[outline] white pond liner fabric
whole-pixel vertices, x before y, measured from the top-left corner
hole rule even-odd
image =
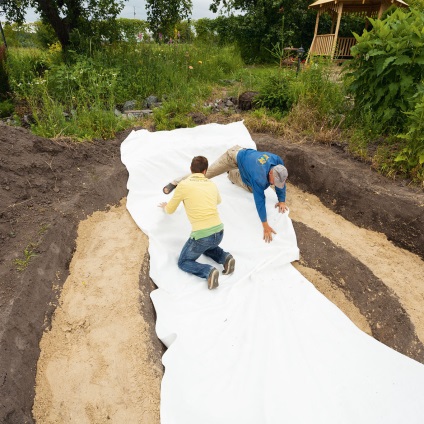
[[[135,222],[149,238],[150,275],[158,288],[150,294],[157,313],[156,333],[168,348],[163,357],[165,371],[161,388],[161,424],[389,424],[424,423],[424,366],[384,345],[362,332],[333,304],[314,288],[291,264],[299,255],[295,233],[288,213],[280,214],[275,210],[276,194],[270,189],[266,191],[268,220],[277,233],[273,242],[267,245],[262,239],[262,229],[251,194],[232,184],[224,175],[214,178],[222,197],[219,212],[225,227],[221,248],[232,253],[236,260],[236,270],[232,276],[220,276],[220,285],[216,290],[208,291],[206,281],[178,270],[177,259],[190,233],[190,226],[182,204],[173,215],[166,215],[157,205],[172,198],[163,194],[162,188],[175,177],[188,173],[192,156],[205,155],[211,163],[235,143],[248,148],[257,148],[242,121],[226,125],[210,124],[194,128],[155,132],[145,130],[133,131],[121,145],[121,157],[129,172],[127,207]],[[288,190],[287,203],[290,207],[290,194]]]

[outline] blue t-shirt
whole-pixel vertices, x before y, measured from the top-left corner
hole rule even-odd
[[[267,217],[265,203],[265,196],[264,192],[270,185],[268,179],[268,175],[271,168],[279,164],[284,165],[283,160],[277,155],[267,152],[259,152],[253,149],[241,149],[237,155],[237,161],[241,176],[242,179],[245,184],[252,188],[254,199],[259,216],[262,222],[267,221]],[[275,187],[275,189],[279,202],[285,202],[286,194],[286,185],[282,189]]]

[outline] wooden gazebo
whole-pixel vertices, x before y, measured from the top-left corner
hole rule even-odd
[[[365,19],[368,17],[380,19],[384,11],[388,9],[393,4],[399,7],[408,7],[408,4],[401,0],[317,0],[308,7],[318,10],[315,27],[314,36],[309,52],[308,57],[312,55],[326,56],[332,59],[336,58],[343,59],[351,57],[350,49],[356,42],[355,37],[338,37],[342,14],[354,14],[364,17],[365,25],[369,22]],[[332,18],[331,34],[326,34],[318,35],[319,20],[321,15],[327,12]]]

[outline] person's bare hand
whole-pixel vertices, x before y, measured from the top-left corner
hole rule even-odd
[[[263,238],[266,243],[270,243],[272,240],[272,234],[276,234],[276,233],[272,227],[271,228],[267,222],[263,222],[263,227],[264,233]]]
[[[167,205],[167,202],[162,202],[157,206],[160,207],[161,207],[164,211]]]
[[[278,202],[275,204],[275,208],[278,208],[280,213],[284,213],[288,209],[285,204],[285,202]]]

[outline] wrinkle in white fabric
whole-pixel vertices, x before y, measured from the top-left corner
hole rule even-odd
[[[177,258],[190,233],[190,226],[182,206],[172,215],[167,215],[156,205],[171,198],[162,193],[162,188],[177,176],[188,172],[192,157],[199,155],[207,156],[210,164],[226,150],[236,144],[249,148],[257,148],[243,123],[238,122],[227,125],[211,124],[194,128],[150,133],[146,130],[133,131],[121,145],[121,157],[129,172],[127,208],[138,225],[149,237],[150,276],[158,287],[151,295],[157,314],[156,333],[168,348],[163,357],[165,369],[161,390],[161,424],[170,424],[421,424],[424,416],[424,366],[382,344],[358,329],[341,311],[313,287],[291,264],[299,255],[295,233],[288,213],[279,214],[274,207],[277,195],[270,189],[265,193],[269,224],[278,232],[273,242],[267,245],[262,239],[262,228],[251,194],[233,185],[224,175],[214,178],[222,197],[219,213],[224,224],[224,237],[221,248],[232,253],[236,260],[236,269],[233,275],[220,277],[220,286],[214,291],[207,290],[206,281],[177,269]],[[201,261],[213,264],[204,256]],[[290,205],[290,192],[286,203]]]

